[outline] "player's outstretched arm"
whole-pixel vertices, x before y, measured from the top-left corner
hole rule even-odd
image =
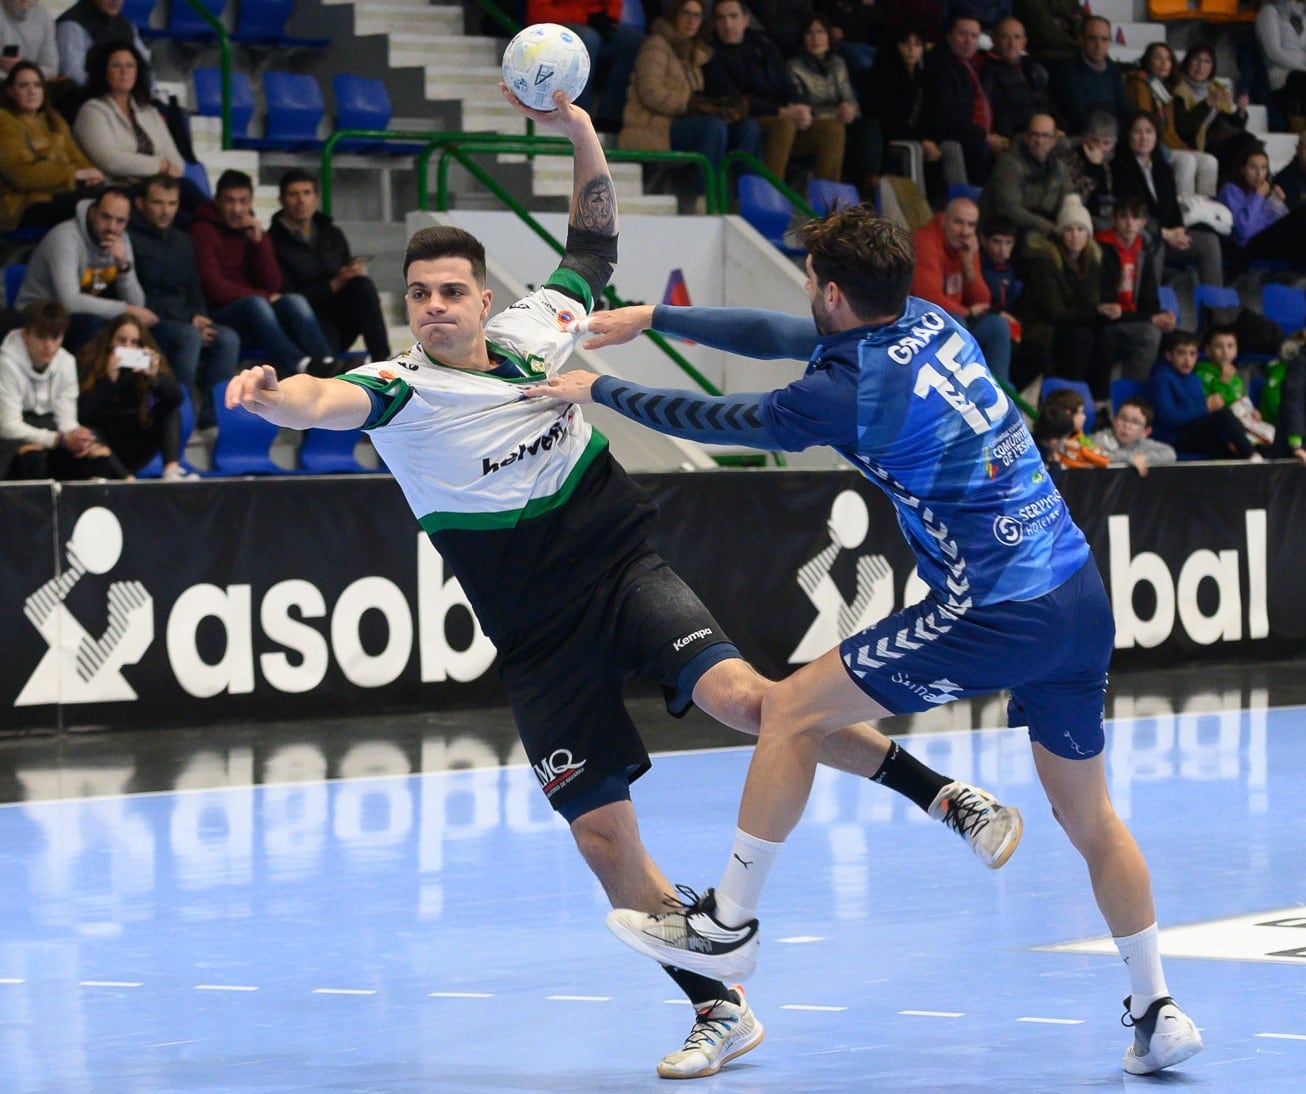
[[[298,375],[280,381],[271,365],[262,365],[240,372],[228,383],[225,399],[226,408],[242,407],[279,426],[298,429],[317,427],[335,429],[354,429],[362,426],[371,413],[371,399],[361,387],[346,381]]]
[[[573,323],[570,329],[577,333],[588,333],[591,337],[581,344],[588,350],[627,343],[645,329],[684,338],[702,345],[756,359],[808,359],[820,338],[813,319],[753,308],[700,307],[637,305],[593,314]]]

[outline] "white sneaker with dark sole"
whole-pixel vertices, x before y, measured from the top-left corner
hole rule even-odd
[[[1124,1068],[1127,1073],[1138,1075],[1151,1074],[1189,1059],[1203,1048],[1203,1041],[1195,1025],[1179,1008],[1171,997],[1166,996],[1153,1002],[1142,1017],[1134,1019],[1130,1011],[1130,998],[1124,999],[1125,1013],[1121,1020],[1122,1025],[1134,1028],[1134,1039],[1124,1055]]]
[[[688,1079],[714,1075],[727,1063],[757,1047],[764,1038],[764,1028],[754,1015],[744,998],[743,989],[737,985],[733,989],[739,998],[739,1004],[729,1000],[718,1000],[697,1011],[695,1022],[682,1047],[663,1058],[656,1069],[660,1077],[671,1079]]]
[[[998,869],[1008,861],[1018,846],[1023,833],[1023,820],[1018,809],[1000,804],[994,796],[981,788],[955,780],[941,789],[928,809],[928,816],[942,822],[961,836],[984,865],[991,869]]]
[[[628,909],[615,909],[607,914],[606,923],[612,933],[631,948],[661,963],[729,982],[747,978],[755,969],[759,944],[757,919],[752,919],[737,927],[727,926],[716,920],[714,892],[709,888],[702,896],[683,886],[677,886],[689,901],[671,912],[654,914]]]

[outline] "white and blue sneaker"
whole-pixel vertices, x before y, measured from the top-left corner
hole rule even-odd
[[[1186,1060],[1203,1048],[1203,1041],[1195,1025],[1179,1008],[1171,997],[1165,996],[1153,1002],[1142,1017],[1133,1019],[1130,1009],[1131,996],[1124,1000],[1125,1013],[1120,1024],[1134,1029],[1134,1039],[1124,1055],[1124,1068],[1126,1072],[1137,1075],[1150,1074]]]
[[[745,979],[755,970],[759,946],[758,921],[754,918],[739,926],[727,926],[715,918],[716,904],[713,890],[709,889],[701,896],[685,886],[676,886],[687,899],[670,912],[655,914],[629,909],[615,909],[608,913],[605,922],[612,933],[630,947],[662,964],[676,967],[728,982]]]
[[[955,780],[940,789],[928,810],[928,816],[942,822],[961,836],[984,865],[992,870],[1004,866],[1018,846],[1023,833],[1023,821],[1018,808],[1001,805],[993,795],[978,787]]]
[[[738,1003],[729,999],[717,1000],[698,1010],[694,1024],[682,1047],[663,1058],[656,1069],[660,1077],[671,1079],[688,1079],[715,1075],[725,1064],[757,1047],[764,1038],[764,1029],[746,1002],[742,988],[736,985],[733,991],[738,997]]]

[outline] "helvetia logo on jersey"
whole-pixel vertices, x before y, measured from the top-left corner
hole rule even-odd
[[[586,759],[575,760],[572,751],[559,748],[538,763],[531,766],[546,797],[550,798],[581,775],[587,762]]]
[[[529,444],[521,443],[516,450],[496,460],[483,456],[483,476],[489,475],[528,457],[537,455],[541,451],[547,452],[564,439],[568,425],[572,417],[574,408],[569,407],[566,413],[551,425],[549,429]]]

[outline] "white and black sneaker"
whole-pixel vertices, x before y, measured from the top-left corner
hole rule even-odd
[[[1008,861],[1020,842],[1023,832],[1023,821],[1018,808],[1001,805],[993,795],[978,787],[954,780],[941,789],[929,807],[928,816],[940,821],[963,837],[982,863],[991,869],[998,869]]]
[[[607,927],[625,944],[661,963],[730,982],[747,978],[754,970],[759,946],[758,921],[754,918],[739,926],[728,926],[716,920],[714,891],[710,888],[701,896],[685,886],[676,886],[687,900],[668,913],[654,914],[628,909],[615,909],[606,916]]]
[[[1130,1009],[1131,996],[1124,1000],[1125,1013],[1121,1019],[1121,1024],[1134,1030],[1134,1039],[1124,1055],[1124,1070],[1131,1074],[1140,1075],[1153,1073],[1188,1059],[1203,1048],[1203,1041],[1195,1025],[1179,1008],[1171,997],[1167,996],[1154,1001],[1141,1018],[1133,1018]]]
[[[743,988],[736,985],[733,991],[738,997],[738,1004],[731,999],[717,1000],[698,1010],[694,1024],[682,1047],[664,1057],[656,1069],[660,1077],[672,1079],[684,1079],[704,1077],[716,1074],[723,1065],[757,1047],[764,1038],[764,1027],[756,1018],[744,998]]]

